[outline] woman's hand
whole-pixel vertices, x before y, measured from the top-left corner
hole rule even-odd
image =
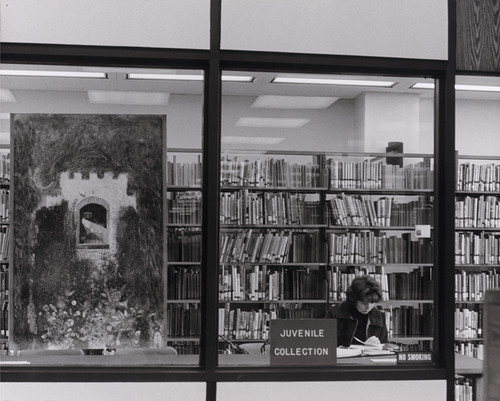
[[[380,346],[381,344],[380,340],[379,338],[375,336],[370,336],[364,343],[365,345],[374,346]]]

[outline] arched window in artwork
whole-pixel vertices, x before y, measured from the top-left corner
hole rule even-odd
[[[81,203],[78,212],[78,221],[77,244],[82,247],[109,247],[109,210],[105,201],[94,199],[88,199]]]

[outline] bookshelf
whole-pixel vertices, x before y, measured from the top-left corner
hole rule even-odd
[[[456,302],[455,319],[455,351],[460,354],[482,360],[484,356],[483,341],[483,304],[486,291],[499,288],[499,280],[498,273],[500,266],[500,157],[461,155],[457,154],[456,200],[455,219],[455,298]]]
[[[269,320],[280,318],[323,318],[329,306],[345,299],[345,289],[356,275],[371,274],[384,286],[384,299],[380,306],[385,310],[392,341],[409,350],[428,350],[432,348],[433,330],[433,246],[432,235],[433,213],[432,156],[417,154],[391,154],[398,165],[387,164],[386,154],[352,153],[225,151],[221,158],[219,294],[219,334],[221,338],[220,353],[232,353],[234,343],[266,341],[269,334]],[[199,276],[201,227],[200,205],[201,191],[199,151],[175,149],[185,161],[178,156],[167,162],[168,176],[167,194],[168,214],[167,310],[182,309],[189,317],[184,316],[184,327],[191,327],[193,310],[199,303],[197,296],[179,295],[188,282]],[[195,341],[197,336],[192,331],[166,335],[177,341]],[[416,229],[422,227],[428,234],[416,236]],[[398,163],[402,157],[414,162]],[[180,326],[177,319],[170,327]]]

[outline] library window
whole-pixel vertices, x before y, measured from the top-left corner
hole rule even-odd
[[[491,338],[495,337],[493,320],[489,321],[485,312],[486,304],[486,293],[499,288],[500,242],[500,77],[488,76],[456,76],[456,151],[455,236],[455,357],[462,367],[456,371],[457,399],[465,399],[462,394],[474,392],[474,400],[485,396],[481,383],[483,379],[470,373],[476,365],[481,368],[486,355],[492,355],[494,350],[492,343],[488,347],[485,330],[489,323],[492,330]],[[495,319],[495,313],[490,313],[491,319]]]
[[[434,290],[434,126],[434,80],[420,77],[290,74],[267,72],[237,72],[253,78],[250,83],[223,82],[220,193],[219,337],[219,364],[267,366],[366,365],[374,358],[373,366],[397,365],[395,350],[412,353],[404,362],[415,361],[415,354],[432,364],[435,331]]]
[[[35,365],[72,365],[137,366],[198,365],[200,349],[201,301],[200,297],[201,273],[201,158],[204,72],[200,70],[115,68],[65,66],[2,65],[2,120],[0,173],[1,197],[0,236],[2,287],[11,290],[1,292],[0,344],[12,354]],[[7,212],[13,207],[16,211],[14,218]]]

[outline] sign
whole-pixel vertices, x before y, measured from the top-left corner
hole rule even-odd
[[[415,237],[418,238],[431,238],[431,226],[429,225],[415,225]]]
[[[409,351],[407,352],[397,352],[397,364],[432,364],[432,352],[413,352]]]
[[[271,365],[290,365],[299,366],[330,365],[336,363],[337,331],[337,323],[336,319],[303,319],[291,320],[279,319],[270,321],[270,361]]]

